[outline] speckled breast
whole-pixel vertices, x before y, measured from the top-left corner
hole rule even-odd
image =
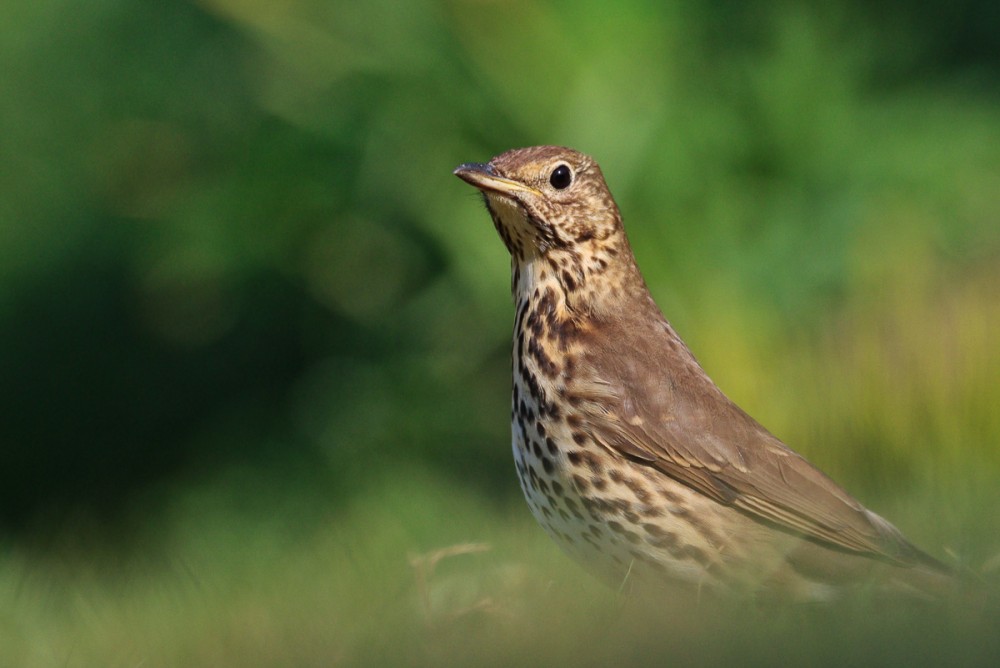
[[[701,583],[710,581],[722,565],[713,556],[717,551],[710,531],[689,521],[693,514],[715,513],[706,499],[655,471],[628,466],[621,456],[594,442],[573,399],[573,373],[581,352],[571,333],[556,331],[551,316],[555,294],[542,288],[517,303],[513,349],[512,426],[513,453],[520,484],[533,516],[563,549],[590,570],[616,585],[639,573],[652,572],[659,576]]]

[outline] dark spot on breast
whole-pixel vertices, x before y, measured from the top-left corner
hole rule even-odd
[[[547,450],[550,454],[554,456],[558,454],[558,449],[555,443],[551,437],[546,437],[545,441]]]
[[[627,499],[621,498],[617,498],[607,502],[614,513],[623,516],[631,522],[634,523],[638,523],[640,519],[633,509],[631,504]]]
[[[535,428],[536,426],[536,431],[540,437],[545,438],[546,436],[546,429],[544,425],[540,420],[536,420]]]
[[[516,306],[515,313],[515,327],[519,328],[522,322],[526,312],[528,305],[528,300],[524,299],[519,299]]]
[[[566,498],[564,501],[567,508],[578,520],[582,521],[586,520],[580,511],[578,505],[571,499]]]
[[[547,287],[543,296],[539,303],[538,311],[545,320],[546,327],[551,330],[555,329],[561,324],[557,317],[557,299],[555,291],[551,287]]]
[[[573,480],[578,493],[582,494],[586,491],[589,485],[588,481],[583,477],[577,474],[573,476]]]
[[[537,301],[534,312],[538,313],[541,318],[545,319],[546,323],[550,326],[554,323],[556,306],[556,294],[551,287],[546,287],[545,291]]]
[[[644,516],[650,518],[659,517],[663,515],[662,511],[659,507],[655,506],[647,505],[641,505],[639,508],[639,513]]]
[[[608,475],[611,480],[616,483],[620,483],[623,481],[623,477],[621,471],[617,469],[613,468],[608,470]]]
[[[689,516],[688,523],[698,530],[703,539],[711,545],[719,545],[721,544],[718,537],[712,529],[704,523],[696,520],[692,517]]]
[[[571,464],[578,467],[582,465],[584,455],[586,451],[578,450],[574,450],[567,453],[567,458]]]
[[[526,485],[526,482],[524,478],[524,472],[519,464],[516,468],[517,475],[523,489]]]
[[[562,485],[557,481],[552,481],[552,488],[553,492],[556,496],[560,498],[564,496],[564,489]]]
[[[564,353],[568,348],[568,344],[577,337],[579,330],[576,324],[573,320],[566,320],[551,327],[549,331],[548,338],[552,340],[558,339],[559,349]]]
[[[662,529],[654,525],[648,523],[643,526],[648,535],[647,542],[651,545],[658,548],[665,549],[669,551],[675,549],[678,544],[678,538],[676,534]]]
[[[692,545],[686,545],[682,550],[682,555],[690,558],[702,565],[705,566],[709,564],[710,560],[702,549]]]
[[[537,379],[533,374],[526,372],[521,361],[520,369],[522,370],[521,377],[523,382],[526,386],[528,394],[535,400],[538,405],[539,414],[543,415],[548,411],[550,407],[546,399],[544,391],[540,387]]]
[[[527,348],[528,355],[534,359],[538,366],[542,374],[549,378],[554,378],[559,372],[559,367],[549,356],[540,344],[537,337],[532,337],[528,339]]]
[[[541,459],[542,455],[541,449],[537,441],[532,441],[532,451],[537,459]]]
[[[587,497],[582,499],[585,506],[591,513],[596,516],[605,517],[617,514],[616,509],[613,503],[602,497]]]
[[[608,527],[615,533],[623,537],[631,543],[635,544],[639,542],[640,538],[637,533],[625,528],[617,521],[608,521]]]
[[[655,537],[661,537],[666,536],[671,534],[660,526],[656,524],[652,523],[643,523],[642,527],[650,536]]]
[[[537,311],[531,311],[527,319],[527,326],[534,336],[538,337],[542,336],[543,332],[542,324],[538,315]]]
[[[660,487],[657,491],[660,496],[666,500],[671,503],[677,504],[681,501],[680,497],[676,494]]]
[[[587,440],[586,436],[582,433],[575,430],[572,434],[572,438],[575,443],[579,445],[583,445]]]
[[[623,481],[624,485],[632,492],[639,501],[644,502],[648,502],[650,495],[647,489],[642,486],[635,478],[627,477]]]
[[[592,453],[587,451],[583,451],[582,459],[587,468],[595,475],[599,475],[602,473],[603,469],[597,457]]]
[[[625,476],[622,482],[631,492],[635,493],[640,490],[645,491],[640,482],[633,477],[629,476]]]
[[[542,398],[538,403],[538,414],[540,419],[545,419],[549,412],[550,404]]]
[[[563,360],[564,358],[564,374],[571,377],[575,368],[575,357],[571,354],[565,354]]]
[[[542,464],[544,469],[547,474],[552,475],[554,471],[554,466],[552,461],[547,457],[543,455],[541,458]]]

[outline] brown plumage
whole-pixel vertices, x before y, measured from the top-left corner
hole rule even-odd
[[[462,164],[454,174],[480,189],[499,233],[512,257],[512,289],[516,307],[513,349],[513,448],[520,482],[534,516],[564,549],[599,573],[619,583],[628,578],[682,581],[723,590],[774,591],[800,598],[830,598],[846,586],[874,579],[888,588],[938,593],[949,586],[948,569],[909,543],[894,526],[865,507],[730,401],[706,374],[656,306],[635,263],[618,211],[597,164],[589,157],[567,148],[543,146],[509,151],[484,164]]]

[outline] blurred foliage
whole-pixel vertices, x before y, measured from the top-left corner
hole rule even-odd
[[[735,3],[577,2],[228,0],[153,3],[41,0],[3,7],[0,36],[0,406],[0,599],[20,606],[0,622],[15,664],[94,663],[120,646],[119,662],[276,663],[398,658],[414,633],[426,641],[415,663],[432,662],[443,646],[414,627],[418,607],[388,608],[415,592],[405,552],[487,539],[501,547],[486,562],[503,571],[531,561],[514,544],[553,553],[520,506],[509,454],[509,261],[476,195],[449,173],[456,164],[536,142],[571,145],[597,157],[622,208],[637,256],[658,301],[721,387],[764,423],[936,552],[945,545],[976,565],[997,551],[1000,410],[1000,9],[991,2]],[[379,639],[360,626],[357,608],[375,588],[367,613],[391,616],[407,634],[380,657],[356,649]],[[498,575],[476,572],[464,580],[529,592]],[[238,639],[246,631],[268,635],[273,657]],[[290,596],[307,601],[296,616]]]

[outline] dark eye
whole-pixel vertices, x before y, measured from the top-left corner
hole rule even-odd
[[[560,163],[552,172],[550,176],[550,183],[554,189],[561,190],[566,188],[572,183],[572,173],[569,166]]]

